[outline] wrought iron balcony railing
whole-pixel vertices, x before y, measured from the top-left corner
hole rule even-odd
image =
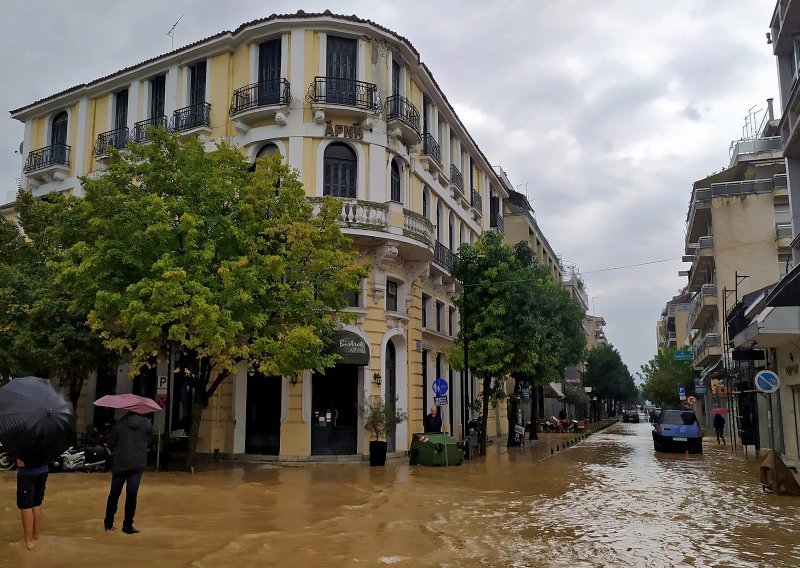
[[[392,95],[387,98],[386,103],[386,114],[387,120],[397,119],[406,123],[418,133],[420,130],[420,113],[413,103],[401,95]]]
[[[229,115],[233,116],[246,110],[263,106],[274,105],[289,105],[291,101],[291,96],[290,83],[284,78],[278,80],[255,83],[245,86],[235,90],[232,97],[229,111]]]
[[[163,115],[146,119],[135,123],[132,136],[132,141],[142,144],[149,141],[149,130],[152,128],[167,128],[167,117]]]
[[[463,194],[463,177],[461,171],[454,165],[456,164],[451,164],[450,173],[450,182],[454,185],[459,188],[459,189]]]
[[[445,268],[449,271],[452,270],[453,263],[456,255],[448,248],[439,241],[437,240],[435,244],[434,253],[434,262]]]
[[[205,126],[210,126],[210,103],[203,102],[174,111],[171,121],[171,130],[177,132],[184,131]]]
[[[440,146],[431,133],[425,133],[423,137],[423,153],[435,159],[437,163],[441,164],[441,151]]]
[[[490,219],[490,227],[498,230],[504,233],[504,219],[501,215],[496,215]]]
[[[128,127],[123,127],[111,131],[99,134],[94,146],[93,154],[96,158],[107,154],[109,148],[122,149],[126,147],[129,140],[129,131]]]
[[[65,144],[55,144],[29,152],[23,171],[25,174],[56,165],[60,165],[69,166],[70,149],[70,146]]]
[[[377,112],[381,110],[381,102],[379,93],[375,84],[354,80],[321,76],[317,76],[308,88],[307,98],[308,102],[334,104],[349,106],[369,111]]]
[[[475,208],[477,211],[482,213],[482,202],[480,194],[473,188],[471,191],[471,206]]]

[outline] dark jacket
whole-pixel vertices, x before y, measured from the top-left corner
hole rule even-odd
[[[441,416],[438,412],[434,417],[430,413],[424,417],[423,423],[425,432],[441,432],[442,426],[442,421]]]
[[[716,429],[720,429],[724,428],[725,422],[725,421],[724,417],[720,414],[715,414],[717,415],[714,415],[713,423],[713,427]]]
[[[112,473],[122,473],[128,471],[143,471],[147,464],[147,450],[152,434],[152,425],[150,419],[142,415],[130,412],[113,425],[108,443],[112,450]]]

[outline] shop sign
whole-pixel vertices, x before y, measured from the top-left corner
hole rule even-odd
[[[330,121],[325,121],[325,127],[324,136],[329,137],[339,137],[357,140],[363,140],[363,127],[356,125],[352,125],[334,124]]]
[[[333,335],[333,340],[330,349],[333,353],[340,355],[342,359],[341,363],[345,364],[362,366],[369,365],[370,356],[369,347],[366,341],[356,334],[349,331],[336,331]]]

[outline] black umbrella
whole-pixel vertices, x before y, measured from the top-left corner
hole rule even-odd
[[[75,431],[75,415],[71,404],[45,379],[30,376],[13,379],[0,389],[0,441],[7,450],[30,466],[45,464],[59,455],[72,443]]]

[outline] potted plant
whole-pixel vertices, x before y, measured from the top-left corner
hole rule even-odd
[[[371,433],[374,439],[370,441],[370,466],[385,466],[387,446],[386,438],[387,432],[394,431],[397,425],[406,420],[407,416],[406,411],[398,411],[395,404],[387,405],[383,398],[379,396],[372,396],[361,410],[361,414],[364,419],[364,429]]]

